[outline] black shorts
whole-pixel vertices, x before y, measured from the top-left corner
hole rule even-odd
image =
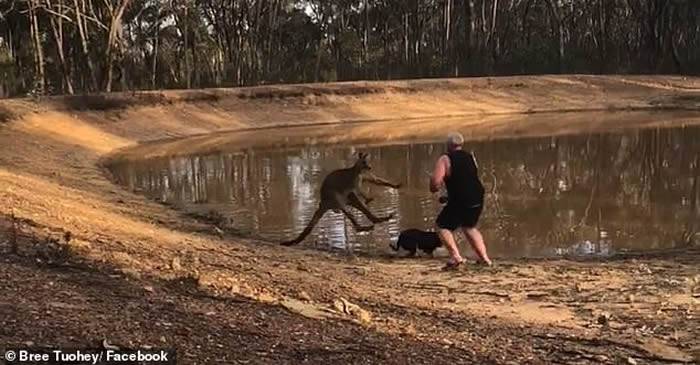
[[[476,226],[479,220],[483,208],[483,204],[474,207],[452,206],[448,203],[441,211],[436,221],[438,228],[446,229],[453,231],[461,227],[468,228],[472,228]]]

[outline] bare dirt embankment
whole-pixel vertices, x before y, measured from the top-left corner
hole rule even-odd
[[[557,133],[571,127],[538,113],[518,123],[503,123],[498,115],[588,110],[673,111],[678,119],[696,121],[700,105],[700,79],[673,77],[636,77],[545,76],[315,85],[270,86],[232,90],[175,91],[48,98],[42,101],[18,100],[0,101],[0,242],[3,253],[0,310],[0,344],[95,345],[104,340],[126,346],[177,346],[183,363],[297,363],[301,362],[462,363],[636,362],[641,363],[694,362],[700,353],[698,307],[700,253],[692,247],[678,252],[588,262],[511,260],[491,270],[468,269],[454,273],[441,273],[439,261],[351,258],[229,236],[220,237],[209,223],[198,221],[111,184],[99,162],[113,153],[150,141],[230,130],[250,130],[237,141],[266,140],[271,144],[290,133],[274,126],[318,125],[320,138],[329,138],[342,124],[344,135],[376,139],[407,138],[426,127],[418,122],[353,123],[363,121],[419,119],[434,116],[471,116],[474,133]],[[211,149],[191,141],[170,143],[156,149],[128,149],[123,156],[170,154],[189,148]]]

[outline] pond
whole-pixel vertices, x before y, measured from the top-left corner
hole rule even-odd
[[[700,218],[700,126],[616,130],[612,132],[588,132],[546,137],[529,137],[467,141],[466,148],[473,151],[479,163],[481,177],[486,189],[486,202],[480,225],[492,257],[540,257],[610,255],[617,252],[669,248],[695,240]],[[110,166],[114,179],[121,185],[188,212],[203,215],[213,212],[226,218],[226,228],[241,234],[277,242],[295,237],[306,225],[317,207],[320,182],[329,171],[352,165],[358,151],[369,152],[374,174],[404,185],[399,191],[366,185],[374,201],[368,206],[377,215],[395,214],[393,220],[377,225],[372,232],[358,233],[341,213],[328,212],[302,245],[326,249],[342,249],[370,255],[386,254],[401,230],[409,228],[433,229],[435,218],[441,207],[437,196],[428,192],[428,174],[444,148],[443,142],[434,138],[397,145],[316,144],[281,148],[248,148],[244,150],[225,149],[217,152],[116,162]],[[362,224],[367,222],[365,217],[354,211]]]

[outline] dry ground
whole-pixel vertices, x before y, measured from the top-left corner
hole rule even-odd
[[[441,273],[439,260],[347,257],[230,236],[217,236],[209,223],[196,220],[112,184],[101,163],[110,159],[217,149],[211,138],[172,142],[157,148],[126,149],[142,143],[166,138],[235,130],[248,132],[221,134],[217,142],[279,145],[295,142],[281,137],[295,134],[278,126],[315,125],[314,140],[343,141],[337,135],[373,142],[413,138],[416,134],[439,134],[452,123],[470,123],[476,139],[487,136],[560,133],[583,128],[618,128],[620,123],[596,124],[596,114],[585,114],[564,125],[553,112],[594,111],[607,114],[606,122],[615,121],[612,111],[634,112],[640,124],[697,123],[700,119],[700,79],[678,77],[544,76],[263,87],[232,90],[179,91],[0,101],[0,245],[4,255],[0,269],[3,297],[0,301],[0,344],[31,343],[42,346],[94,345],[104,340],[126,346],[176,346],[183,363],[448,363],[693,363],[700,358],[700,324],[698,306],[700,287],[700,251],[691,247],[680,251],[593,261],[507,261],[492,269],[467,268],[455,273]],[[419,119],[442,115],[446,122],[427,125]],[[661,109],[671,113],[658,118],[646,111]],[[528,113],[528,117],[513,121],[512,113]]]

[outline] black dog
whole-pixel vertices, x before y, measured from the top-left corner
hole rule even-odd
[[[425,231],[417,229],[408,229],[401,232],[395,245],[389,245],[393,250],[397,251],[402,248],[410,252],[410,256],[415,256],[417,249],[419,249],[432,256],[434,250],[441,246],[442,243],[437,233]]]

